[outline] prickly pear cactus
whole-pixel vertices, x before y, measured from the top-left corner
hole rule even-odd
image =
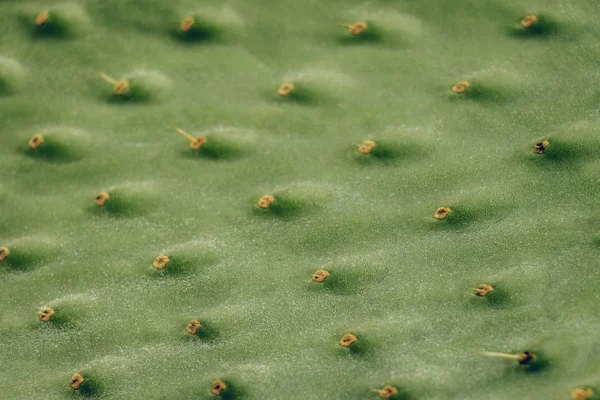
[[[597,85],[600,10],[595,2],[583,0],[261,1],[5,0],[0,3],[0,174],[0,397],[8,399],[100,398],[105,399],[594,399],[600,379],[598,300],[600,135]]]

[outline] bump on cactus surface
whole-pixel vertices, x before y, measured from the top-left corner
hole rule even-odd
[[[423,1],[291,1],[225,2],[90,0],[53,1],[7,0],[0,4],[0,107],[3,117],[0,133],[0,387],[5,398],[200,399],[526,399],[595,399],[598,395],[598,259],[600,248],[598,91],[593,83],[597,72],[598,6],[588,1],[427,0]]]

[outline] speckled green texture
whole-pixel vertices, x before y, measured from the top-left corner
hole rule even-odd
[[[574,387],[595,387],[600,383],[599,242],[600,126],[598,76],[600,9],[592,0],[344,0],[167,1],[149,0],[82,0],[69,2],[1,0],[0,9],[0,244],[12,252],[0,266],[0,397],[13,400],[81,398],[122,399],[209,399],[212,381],[224,379],[236,399],[378,399],[372,389],[391,384],[401,389],[398,399],[567,399]],[[510,361],[479,356],[480,351],[520,352],[537,351],[546,363],[536,372]],[[99,73],[130,81],[130,96],[115,96]],[[208,137],[204,151],[194,152],[173,127]],[[199,30],[186,35],[177,31],[182,17],[197,17]],[[342,25],[361,21],[369,23],[364,35],[352,37]],[[85,388],[74,392],[67,383],[75,371],[85,376]],[[49,323],[39,321],[35,311],[47,305],[57,312]],[[344,333],[354,333],[359,339],[349,350],[337,345]],[[276,196],[272,208],[262,211],[255,204],[265,193]],[[278,97],[276,89],[286,81],[297,85],[291,97]],[[367,139],[378,143],[372,155],[360,155],[357,147]],[[472,289],[483,282],[496,288],[484,298],[474,296]],[[525,31],[518,21],[535,13],[540,25]],[[203,323],[199,334],[191,337],[184,329],[192,318]],[[331,274],[322,284],[311,282],[311,274],[322,267]],[[441,205],[454,210],[446,220],[435,220],[431,215]],[[102,190],[112,195],[105,207],[96,207],[93,197]],[[173,261],[161,272],[151,264],[162,253]],[[46,138],[38,151],[26,150],[34,133]],[[35,29],[36,14],[51,10],[47,26]],[[544,138],[551,142],[545,154],[533,154],[533,145]],[[464,94],[451,93],[452,86],[463,79],[472,84]]]

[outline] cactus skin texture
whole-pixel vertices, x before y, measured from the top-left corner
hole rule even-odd
[[[598,77],[600,9],[594,0],[527,0],[312,1],[6,0],[0,2],[0,175],[0,397],[8,399],[351,399],[595,399],[600,385],[599,289],[600,229],[600,127]]]

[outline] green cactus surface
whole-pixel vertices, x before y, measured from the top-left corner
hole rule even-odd
[[[597,399],[600,386],[600,267],[600,125],[598,76],[600,9],[593,0],[202,0],[85,0],[59,1],[0,0],[0,398],[14,400],[49,399],[395,399],[410,400]]]

